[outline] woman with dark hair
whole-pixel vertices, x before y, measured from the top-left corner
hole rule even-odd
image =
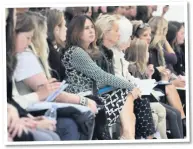
[[[175,27],[172,23],[168,23],[168,31],[166,37],[166,38],[168,42],[171,46],[174,50],[174,48],[176,39],[177,31],[176,25]],[[170,70],[171,72],[177,74],[175,72],[172,64],[168,64],[167,66]],[[177,59],[176,58],[176,62],[175,65],[177,63]]]
[[[13,40],[15,35],[14,32],[14,30],[16,22],[15,18],[16,14],[16,10],[12,8],[8,8],[10,9],[6,9],[7,16],[6,19],[6,46],[7,70],[6,68],[7,74],[7,99],[8,105],[7,109],[8,115],[8,126],[9,136],[8,136],[10,140],[17,141],[33,141],[34,139],[31,133],[28,133],[27,135],[26,131],[23,130],[27,129],[21,123],[13,123],[19,120],[19,116],[21,116],[23,111],[21,111],[18,109],[19,111],[18,111],[13,107],[17,107],[17,106],[19,107],[14,101],[12,98],[12,77],[14,70],[16,62],[16,59],[13,53],[14,47],[15,45]],[[17,129],[18,128],[20,128],[20,131],[23,133],[19,136],[18,134],[15,134],[13,136],[13,131]],[[11,127],[12,131],[10,131],[10,126],[13,125],[13,124],[15,125]],[[21,127],[23,126],[23,128]],[[15,116],[12,116],[13,115]]]
[[[181,47],[179,47],[183,44],[184,44],[185,37],[184,34],[185,30],[184,32],[184,27],[183,23],[180,23],[176,21],[170,21],[169,23],[173,24],[177,29],[176,40],[174,43],[174,47],[173,47],[175,52],[177,56],[177,63],[178,64],[174,65],[174,69],[178,76],[179,75],[183,75],[184,77],[185,73],[185,54]]]
[[[31,116],[28,112],[21,107],[13,98],[12,89],[12,79],[13,73],[15,69],[15,66],[17,63],[15,59],[14,49],[15,47],[14,39],[15,35],[14,30],[16,22],[14,16],[15,18],[15,9],[9,9],[9,14],[7,19],[6,32],[7,57],[7,92],[8,112],[8,130],[9,134],[13,139],[15,141],[34,141],[32,140],[39,141],[49,141],[60,140],[58,135],[56,135],[53,131],[44,129],[43,124],[45,127],[46,122],[41,119],[37,120],[36,117]],[[19,19],[21,22],[21,18],[25,18],[25,20],[29,30],[33,31],[34,25],[32,22],[33,21],[24,14],[20,14],[17,18],[17,22]],[[26,34],[24,35],[28,35],[28,30],[23,30]],[[16,33],[20,32],[22,30],[18,31],[17,29]]]
[[[173,48],[176,40],[177,31],[178,31],[176,26],[174,25],[170,22],[168,24],[168,31],[166,37],[169,43]]]
[[[73,18],[69,26],[67,33],[66,49],[62,58],[62,62],[66,69],[66,74],[67,78],[66,80],[69,85],[66,89],[67,92],[76,93],[85,92],[90,91],[92,95],[96,95],[100,100],[104,106],[105,111],[107,119],[106,120],[108,126],[112,126],[120,115],[122,130],[121,139],[135,139],[135,117],[132,110],[133,108],[133,103],[135,99],[137,99],[140,94],[139,90],[135,88],[132,83],[125,79],[121,79],[111,74],[107,73],[100,68],[96,64],[93,60],[95,60],[99,57],[100,53],[96,45],[96,31],[95,26],[92,20],[87,16],[81,15]],[[112,86],[119,89],[112,92],[101,95],[95,94],[97,89],[107,85]],[[123,90],[126,92],[121,92]]]

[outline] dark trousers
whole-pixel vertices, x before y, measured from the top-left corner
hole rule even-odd
[[[29,132],[27,135],[24,131],[21,136],[21,137],[16,136],[16,137],[12,139],[15,141],[34,141],[33,135]]]
[[[76,123],[73,119],[69,118],[58,118],[57,121],[56,128],[56,132],[60,137],[61,140],[79,140],[80,138],[80,134],[78,130],[78,127]]]
[[[181,113],[179,111],[172,107],[166,104],[162,103],[161,103],[166,109],[166,118],[168,122],[169,128],[169,129],[171,132],[172,137],[175,138],[183,138],[183,129],[181,117]]]

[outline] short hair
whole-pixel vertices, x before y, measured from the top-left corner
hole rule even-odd
[[[98,36],[98,40],[102,40],[104,35],[106,31],[108,31],[112,29],[114,23],[118,21],[117,17],[115,16],[117,15],[113,15],[105,14],[106,15],[102,15],[98,17],[95,23]]]
[[[126,17],[121,17],[118,22],[119,28],[120,38],[118,44],[120,44],[128,41],[130,37],[132,34],[133,25],[131,23]]]

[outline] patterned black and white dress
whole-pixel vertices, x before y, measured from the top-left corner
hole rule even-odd
[[[75,46],[73,46],[66,51],[65,51],[63,56],[62,57],[62,63],[64,66],[66,70],[67,81],[69,85],[66,89],[65,91],[76,94],[82,92],[88,91],[92,91],[93,87],[93,80],[95,80],[97,84],[97,87],[100,88],[107,85],[115,87],[120,89],[116,90],[103,95],[99,97],[103,102],[105,106],[105,110],[107,118],[108,125],[111,126],[114,124],[119,116],[123,106],[126,100],[126,98],[129,92],[130,91],[135,87],[132,83],[125,79],[121,79],[111,74],[107,73],[100,68],[82,48]]]

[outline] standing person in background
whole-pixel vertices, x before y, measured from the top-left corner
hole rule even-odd
[[[136,20],[137,10],[137,6],[126,6],[125,17],[131,21],[134,20]]]
[[[92,17],[92,10],[93,12],[92,8],[94,7],[87,7],[86,14],[87,16]]]

